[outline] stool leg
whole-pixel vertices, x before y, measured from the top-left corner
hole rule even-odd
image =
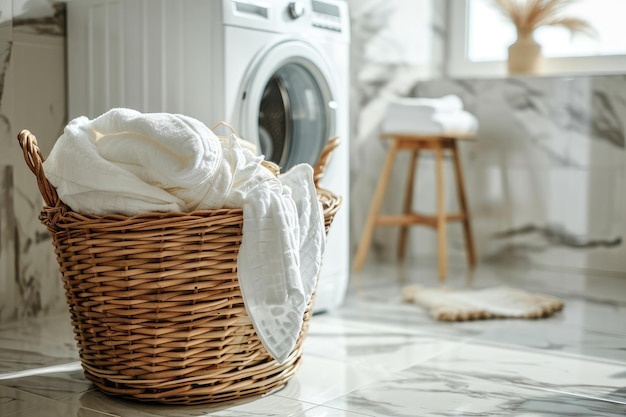
[[[446,280],[447,275],[447,253],[446,230],[445,190],[444,165],[443,147],[441,143],[437,143],[435,148],[436,164],[437,207],[437,223],[438,245],[438,264],[440,281]]]
[[[404,214],[410,214],[412,211],[412,205],[414,185],[417,163],[419,156],[419,149],[412,151],[409,167],[407,182],[407,186],[405,194],[404,207]],[[398,244],[398,258],[402,261],[405,257],[408,232],[408,227],[406,224],[401,226]]]
[[[371,241],[377,218],[383,199],[397,152],[398,144],[398,140],[392,140],[391,146],[388,152],[386,160],[381,174],[370,210],[354,261],[354,268],[356,272],[360,271],[364,263]]]
[[[457,188],[458,199],[462,214],[464,217],[463,222],[463,228],[469,266],[474,266],[476,263],[476,258],[469,211],[467,202],[462,168],[456,141],[453,141],[451,148],[453,157]]]

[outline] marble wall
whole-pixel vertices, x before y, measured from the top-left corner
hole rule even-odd
[[[467,109],[479,118],[481,125],[477,140],[473,143],[463,143],[461,149],[476,237],[477,249],[483,261],[500,262],[520,262],[539,265],[610,271],[626,274],[626,247],[623,241],[626,225],[625,175],[626,169],[626,76],[539,77],[468,80],[439,80],[419,83],[411,95],[437,97],[447,94],[457,94],[462,98]],[[456,252],[461,253],[462,245],[460,230],[452,229]],[[454,196],[451,189],[448,198],[454,207]],[[417,178],[429,175],[426,171],[420,171]],[[416,201],[417,208],[426,203]]]
[[[446,40],[446,2],[439,0],[371,0],[367,2],[352,0],[349,2],[352,28],[351,54],[351,199],[355,204],[351,205],[351,245],[354,252],[358,243],[387,149],[386,143],[379,140],[379,129],[387,105],[391,97],[409,95],[418,81],[443,75]],[[378,257],[385,257],[393,249],[388,243],[395,234],[395,230],[379,229],[376,233],[371,253]],[[401,201],[399,186],[390,189],[382,210],[393,210],[396,201]],[[400,177],[399,169],[407,163],[403,159],[394,172],[394,182]]]
[[[20,129],[27,128],[37,135],[43,154],[47,156],[66,123],[65,74],[65,53],[64,6],[45,0],[0,0],[0,141],[3,150],[0,154],[0,322],[10,321],[20,317],[41,315],[65,309],[65,298],[49,235],[37,218],[43,203],[36,185],[35,178],[25,164],[16,137]]]
[[[393,95],[435,97],[457,93],[463,100],[467,109],[478,116],[481,126],[477,142],[460,144],[478,253],[481,262],[518,263],[580,269],[593,269],[623,274],[626,269],[626,250],[622,241],[626,227],[624,191],[625,177],[624,141],[626,125],[626,76],[608,76],[564,78],[553,77],[458,80],[445,79],[444,65],[447,46],[445,1],[368,1],[368,7],[351,3],[353,22],[351,206],[351,239],[353,252],[358,244],[387,149],[386,144],[379,139],[380,127],[389,98]],[[431,156],[425,155],[419,160],[414,205],[421,212],[435,212],[434,161]],[[407,155],[401,155],[397,161],[382,209],[386,213],[400,213],[408,163]],[[415,226],[410,233],[409,254],[420,261],[431,262],[436,258],[436,234],[430,229]],[[395,259],[398,227],[378,227],[368,256],[378,259]],[[466,262],[460,224],[448,227],[450,262]],[[412,33],[395,33],[388,28],[395,27],[394,14],[414,15],[416,23]],[[453,174],[447,165],[447,207],[456,210]],[[416,47],[414,39],[429,38],[428,43]]]

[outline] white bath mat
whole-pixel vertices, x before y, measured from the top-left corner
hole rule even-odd
[[[455,290],[448,288],[428,288],[417,286],[411,286],[403,289],[402,296],[404,301],[413,303],[429,309],[431,315],[434,319],[442,321],[461,321],[496,318],[522,318],[533,319],[547,317],[561,310],[564,305],[562,301],[552,296],[530,293],[525,291],[508,287],[497,287],[482,289],[473,289]]]

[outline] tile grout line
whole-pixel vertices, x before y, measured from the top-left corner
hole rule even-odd
[[[536,390],[561,394],[569,396],[597,401],[605,402],[620,405],[626,405],[626,401],[621,401],[604,398],[588,395],[561,390],[535,386],[530,385],[526,384],[511,384],[509,385],[524,387]]]

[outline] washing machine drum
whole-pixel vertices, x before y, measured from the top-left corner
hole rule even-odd
[[[314,165],[318,159],[324,145],[328,139],[331,121],[327,111],[328,105],[328,100],[324,95],[320,86],[320,82],[304,66],[294,63],[289,63],[278,69],[267,82],[263,91],[258,114],[258,137],[261,150],[266,158],[278,164],[285,170],[297,164],[305,162]]]
[[[325,61],[313,47],[307,43],[295,41],[287,41],[272,46],[258,56],[256,62],[251,63],[243,95],[241,119],[243,137],[254,143],[266,158],[278,164],[283,172],[300,163],[308,163],[314,167],[324,146],[335,132],[336,104],[334,97],[334,83]]]

